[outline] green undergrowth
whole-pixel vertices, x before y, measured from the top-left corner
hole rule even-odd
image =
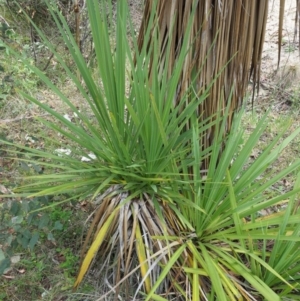
[[[17,122],[12,121],[0,123],[0,133],[2,128],[13,125],[18,131],[19,123],[31,117],[29,115],[39,116],[40,112],[20,95],[19,91],[23,91],[40,99],[51,100],[51,95],[45,94],[46,90],[45,86],[39,78],[32,70],[30,65],[38,66],[56,85],[69,86],[66,83],[68,79],[63,69],[54,58],[50,49],[39,39],[37,34],[31,25],[25,13],[33,14],[41,29],[53,44],[56,50],[60,52],[68,66],[72,69],[73,61],[65,47],[53,24],[51,18],[44,19],[43,13],[50,14],[43,9],[43,5],[39,5],[36,1],[27,1],[27,6],[25,1],[10,3],[4,1],[0,3],[0,91],[0,120],[17,120]],[[20,57],[13,55],[13,51],[19,52]],[[31,132],[32,127],[26,132]],[[55,101],[54,106],[58,105]],[[22,9],[26,9],[22,13]]]
[[[75,204],[69,203],[59,207],[51,207],[47,210],[39,210],[46,206],[51,206],[51,203],[57,201],[44,198],[36,198],[29,200],[7,200],[0,202],[1,209],[0,236],[1,245],[0,254],[0,271],[2,275],[0,283],[0,301],[22,300],[26,301],[37,300],[77,300],[71,289],[73,285],[77,271],[76,265],[79,260],[79,250],[81,243],[80,237],[85,228],[84,222],[91,210],[88,203]],[[88,280],[78,293],[86,293],[91,292],[91,286]],[[2,260],[4,255],[8,260]]]
[[[281,99],[274,98],[274,95],[270,95],[268,100],[262,104],[260,103],[254,104],[253,110],[251,104],[243,117],[243,125],[245,129],[244,138],[248,138],[257,125],[259,121],[266,112],[268,112],[268,125],[262,136],[254,148],[250,157],[251,161],[254,161],[271,142],[276,138],[279,133],[281,133],[283,128],[287,127],[287,130],[278,143],[280,143],[295,130],[300,127],[299,110],[294,110],[293,106],[286,106],[284,110],[272,110]],[[266,174],[266,178],[270,177],[277,174],[292,163],[296,159],[300,157],[300,152],[299,148],[300,138],[298,135],[284,150],[275,163],[271,165]],[[295,173],[290,174],[276,183],[276,185],[271,188],[268,193],[271,196],[277,193],[284,193],[291,190],[296,179],[297,174]]]

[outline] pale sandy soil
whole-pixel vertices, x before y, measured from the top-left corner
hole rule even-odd
[[[281,45],[281,57],[278,69],[278,38],[279,0],[269,0],[269,12],[265,40],[262,57],[261,72],[261,78],[260,93],[256,100],[258,105],[272,98],[274,99],[273,107],[275,110],[287,109],[293,102],[297,101],[297,95],[295,95],[300,87],[300,68],[299,45],[299,36],[295,34],[296,0],[286,0],[283,28],[283,37]]]

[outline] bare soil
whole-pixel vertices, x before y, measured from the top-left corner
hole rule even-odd
[[[299,31],[295,32],[296,6],[296,1],[290,0],[286,0],[283,28],[280,61],[278,66],[278,37],[279,15],[279,0],[269,0],[269,12],[265,39],[262,57],[260,92],[255,105],[262,105],[266,103],[270,104],[270,99],[275,100],[272,105],[272,109],[277,110],[288,110],[292,104],[298,105],[299,101],[300,101],[296,94],[300,87],[300,68],[299,45]]]

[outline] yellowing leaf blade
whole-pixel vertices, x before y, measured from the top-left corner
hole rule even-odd
[[[114,218],[118,210],[118,208],[111,213],[111,214],[103,225],[100,229],[96,237],[88,251],[83,261],[79,272],[76,280],[74,284],[74,288],[76,289],[78,287],[86,273],[89,267],[92,260],[95,256],[96,254],[103,242]]]
[[[145,278],[145,283],[145,287],[147,294],[151,289],[151,284],[149,276],[147,277],[146,278],[145,277],[147,273],[149,268],[147,262],[146,252],[145,247],[141,233],[141,232],[138,222],[137,224],[135,233],[136,235],[136,250],[140,264],[140,268],[142,277]]]

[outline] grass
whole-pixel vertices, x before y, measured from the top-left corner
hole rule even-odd
[[[295,110],[293,105],[286,105],[276,110],[278,104],[282,103],[282,99],[278,95],[270,94],[267,99],[264,99],[264,103],[259,103],[260,97],[258,97],[257,102],[254,106],[253,110],[249,103],[249,109],[243,117],[243,121],[246,131],[246,137],[251,133],[256,126],[258,122],[265,112],[269,111],[269,122],[267,127],[257,146],[253,151],[253,159],[255,159],[260,153],[276,136],[280,132],[282,128],[289,124],[290,126],[283,138],[287,137],[291,133],[300,126],[300,121],[298,117],[299,108]],[[285,167],[287,167],[294,159],[299,157],[299,149],[300,137],[296,137],[286,149],[272,168],[272,173],[276,174]],[[290,175],[286,180],[291,184],[295,179],[295,175]],[[292,187],[287,183],[282,183],[282,189],[283,191]],[[299,88],[295,87],[296,91]]]

